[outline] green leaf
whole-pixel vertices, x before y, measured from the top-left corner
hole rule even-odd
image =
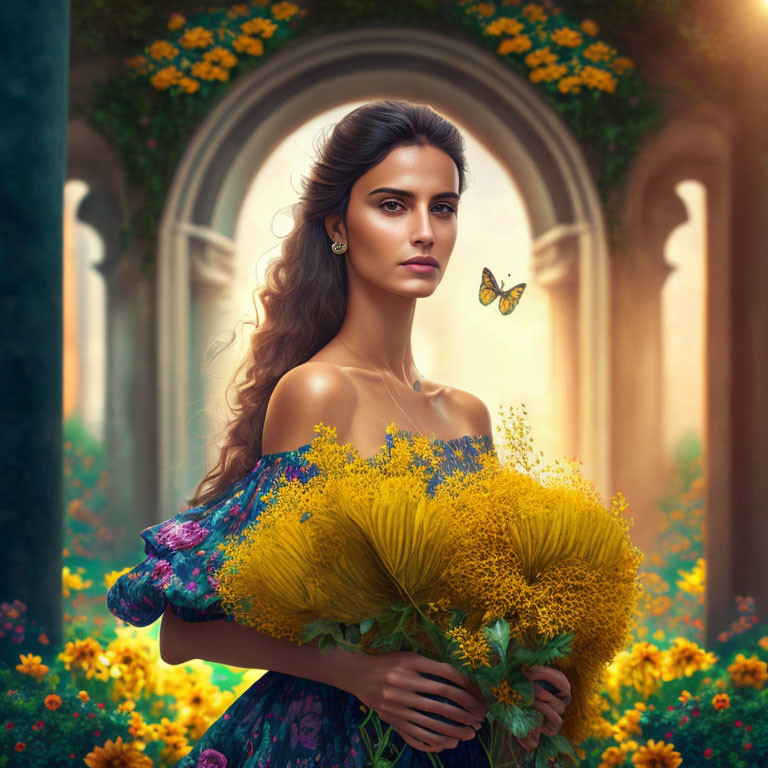
[[[366,620],[359,623],[361,624],[359,625],[361,634],[363,635],[370,631],[373,626],[375,622],[375,618],[370,618]]]
[[[347,635],[349,642],[355,644],[360,644],[361,636],[359,624],[353,624],[348,627]]]
[[[451,648],[452,639],[446,636],[442,629],[429,619],[425,619],[423,625],[425,630],[434,644],[441,658],[446,659],[452,657]]]
[[[523,709],[496,701],[490,705],[487,716],[490,719],[495,719],[503,725],[518,738],[524,738],[531,730],[539,725],[543,722],[543,714],[537,710]]]
[[[324,634],[329,634],[334,635],[340,632],[340,626],[338,622],[330,622],[325,619],[319,619],[306,625],[304,631],[302,642],[306,643],[311,641],[319,635]]]
[[[546,741],[551,742],[555,750],[556,750],[555,755],[560,754],[566,754],[575,756],[575,750],[573,746],[561,733],[558,733],[553,736],[549,736],[543,735],[543,737]]]
[[[488,641],[496,651],[500,659],[505,660],[510,637],[509,625],[507,621],[502,618],[497,618],[493,623],[483,628],[483,633]]]
[[[319,643],[319,649],[322,654],[337,647],[337,643],[332,636],[325,634],[321,636]]]
[[[505,677],[504,672],[504,668],[500,665],[493,665],[495,666],[481,667],[473,671],[473,677],[482,688],[482,683],[488,684],[488,692],[490,696],[490,687],[499,685]]]

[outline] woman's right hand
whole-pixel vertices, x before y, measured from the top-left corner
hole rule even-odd
[[[427,752],[438,752],[456,747],[460,741],[474,738],[484,719],[488,709],[479,691],[469,678],[448,663],[435,661],[414,652],[403,651],[377,655],[364,654],[358,657],[362,663],[354,680],[346,686],[362,703],[376,712],[381,720],[389,725],[412,747]],[[450,698],[461,706],[455,706],[419,695],[422,693],[434,694]],[[438,714],[466,725],[457,726],[435,719],[416,710]],[[421,677],[420,672],[436,675],[456,683],[459,687]]]

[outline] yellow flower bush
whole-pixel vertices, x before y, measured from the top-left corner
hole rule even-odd
[[[155,643],[140,634],[125,628],[117,628],[117,637],[107,647],[104,654],[109,665],[110,677],[114,679],[112,693],[114,699],[136,699],[144,693],[148,694],[155,690],[155,683],[157,671]]]

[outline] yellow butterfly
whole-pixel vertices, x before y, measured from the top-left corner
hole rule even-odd
[[[527,283],[521,283],[505,291],[503,290],[504,282],[502,281],[500,289],[491,271],[485,266],[482,271],[481,285],[479,291],[479,299],[482,304],[487,306],[493,302],[498,295],[499,299],[499,310],[502,315],[508,315],[513,311],[519,302]]]

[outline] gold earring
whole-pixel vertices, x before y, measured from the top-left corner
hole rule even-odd
[[[334,242],[331,247],[334,253],[339,255],[344,253],[347,249],[347,244],[339,242]]]

